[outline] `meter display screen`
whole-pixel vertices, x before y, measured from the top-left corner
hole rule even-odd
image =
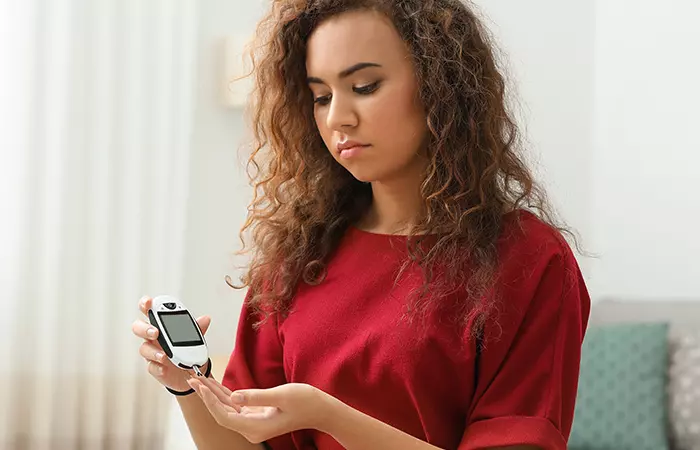
[[[195,346],[204,344],[193,320],[187,312],[160,312],[159,316],[168,337],[174,346]]]

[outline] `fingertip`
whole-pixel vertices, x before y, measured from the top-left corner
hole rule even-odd
[[[152,375],[156,377],[160,377],[164,375],[164,367],[160,364],[156,362],[148,360],[150,361],[147,362],[148,366],[148,370],[151,374]]]
[[[139,301],[139,308],[145,315],[150,307],[150,304],[152,300],[149,296],[143,296]]]
[[[211,395],[213,396],[213,393],[209,390],[207,386],[200,382],[197,389],[196,387],[196,391],[202,395],[204,397]]]
[[[211,318],[208,316],[202,316],[197,319],[197,322],[202,332],[202,333],[206,333],[211,324]]]

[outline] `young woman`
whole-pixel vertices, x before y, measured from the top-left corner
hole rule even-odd
[[[566,448],[575,404],[581,346],[589,314],[589,298],[575,259],[519,152],[517,129],[505,105],[505,84],[486,34],[474,13],[458,0],[274,0],[271,12],[258,29],[254,126],[258,143],[254,155],[256,196],[246,228],[252,231],[254,257],[242,284],[249,290],[239,323],[235,347],[222,384],[210,378],[196,378],[169,364],[155,340],[158,332],[142,321],[134,325],[135,333],[146,340],[140,350],[154,377],[172,390],[191,394],[177,396],[195,441],[200,449],[423,449]],[[198,320],[204,331],[211,321],[206,316]],[[140,306],[145,312],[151,300],[145,297]]]

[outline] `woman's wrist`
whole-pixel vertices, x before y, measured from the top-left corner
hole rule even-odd
[[[332,436],[338,423],[342,421],[344,416],[348,413],[349,408],[346,404],[334,397],[319,390],[320,399],[316,424],[315,428],[319,431]]]
[[[170,393],[176,396],[187,396],[196,392],[191,388],[187,382],[190,375],[183,371],[183,384],[182,388],[178,387],[166,386],[165,387]],[[204,366],[201,367],[201,372],[202,370],[204,376],[208,378],[211,374],[212,367],[212,363],[210,359],[208,359]]]

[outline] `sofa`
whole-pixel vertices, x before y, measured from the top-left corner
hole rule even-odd
[[[593,303],[581,364],[581,375],[574,423],[569,448],[575,450],[643,450],[647,449],[670,450],[700,450],[700,301],[634,301],[607,300]]]

